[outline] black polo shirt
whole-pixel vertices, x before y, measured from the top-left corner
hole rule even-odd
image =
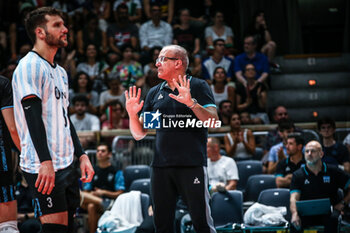
[[[323,163],[322,170],[316,176],[304,165],[299,169],[293,173],[293,176],[290,189],[292,194],[294,192],[299,192],[301,195],[299,200],[305,200],[325,198],[330,198],[332,205],[339,203],[337,192],[338,188],[347,189],[350,183],[350,175],[341,170],[336,166]]]
[[[294,173],[297,170],[301,167],[301,165],[305,164],[305,160],[303,159],[302,159],[296,164],[291,161],[289,156],[278,163],[277,166],[275,176],[278,177],[285,177],[286,175]]]
[[[323,146],[323,149],[324,155],[322,159],[322,161],[328,164],[341,165],[343,165],[344,162],[350,162],[350,158],[348,149],[342,143],[336,142],[335,144],[329,147],[327,147]]]
[[[146,112],[153,112],[158,110],[161,114],[162,127],[156,131],[156,147],[155,155],[152,162],[152,166],[157,167],[191,166],[207,166],[207,159],[206,146],[208,134],[208,128],[202,127],[184,127],[171,125],[171,121],[173,123],[181,121],[188,122],[186,121],[198,120],[193,111],[183,104],[169,97],[170,92],[178,96],[178,90],[176,89],[173,91],[169,88],[166,81],[165,81],[150,89],[147,95],[142,112],[143,115]],[[202,107],[216,107],[212,93],[206,81],[189,76],[190,82],[190,90],[192,98],[195,98]]]

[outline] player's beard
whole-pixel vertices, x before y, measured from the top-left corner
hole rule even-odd
[[[65,47],[66,47],[68,43],[62,39],[61,38],[61,37],[57,39],[52,36],[52,34],[51,34],[46,30],[45,29],[46,36],[45,41],[48,45],[60,48]]]

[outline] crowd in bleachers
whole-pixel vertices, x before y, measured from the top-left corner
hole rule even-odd
[[[32,46],[25,30],[23,20],[26,14],[38,6],[52,6],[64,11],[69,32],[69,46],[59,50],[55,60],[66,69],[70,80],[70,89],[69,94],[71,119],[77,131],[93,131],[129,128],[129,121],[125,109],[125,90],[134,85],[142,89],[142,99],[146,96],[149,89],[163,81],[157,78],[156,60],[162,47],[171,44],[177,44],[186,48],[190,59],[188,74],[206,80],[212,89],[222,126],[229,126],[230,130],[220,140],[212,139],[208,145],[208,151],[213,150],[208,159],[212,167],[208,169],[212,193],[239,189],[243,191],[248,187],[258,188],[248,177],[254,174],[269,174],[264,182],[273,177],[272,185],[263,188],[289,188],[292,181],[291,174],[305,163],[303,156],[305,143],[301,143],[296,139],[295,132],[302,134],[304,129],[297,128],[289,118],[287,109],[282,106],[275,108],[271,117],[267,109],[267,94],[269,90],[269,73],[278,70],[278,65],[273,62],[276,51],[276,44],[273,40],[265,21],[263,12],[258,11],[252,20],[252,26],[246,29],[247,35],[244,39],[242,49],[234,44],[234,33],[225,21],[224,13],[211,8],[212,1],[203,1],[205,6],[201,17],[192,17],[190,10],[184,8],[175,13],[176,5],[175,0],[162,1],[140,0],[100,0],[48,1],[21,1],[18,6],[19,20],[15,22],[2,22],[0,30],[0,64],[1,74],[10,79],[19,60],[29,52]],[[110,170],[115,176],[110,186],[83,187],[85,194],[82,206],[89,214],[89,228],[91,233],[97,228],[97,220],[102,211],[111,207],[113,203],[104,197],[116,199],[123,191],[129,191],[130,183],[126,185],[121,170]],[[324,153],[323,161],[335,165],[350,174],[350,134],[341,142],[334,141],[335,126],[333,119],[326,118],[318,122],[318,128]],[[104,168],[112,166],[115,162],[110,163],[111,149],[107,146],[97,147],[95,136],[81,136],[80,140],[85,149],[97,149],[95,169],[100,166]],[[19,176],[17,196],[22,198],[19,205],[19,220],[23,222],[34,217],[32,208],[28,204],[29,197],[24,196],[27,185],[23,179]],[[268,124],[272,122],[278,124],[277,128],[269,132],[262,143],[245,125]],[[248,189],[244,197],[244,201],[258,201],[259,194]],[[215,162],[221,159],[225,155],[226,162],[218,167],[228,172],[221,174],[216,174]],[[246,164],[245,160],[256,160],[248,165],[259,164],[249,176],[245,171]],[[292,159],[293,169],[286,172],[286,164],[289,158],[299,158],[296,160]],[[135,146],[128,142],[121,142],[129,148]],[[106,139],[107,143],[111,145],[113,139]],[[143,227],[147,229],[151,228],[146,222]],[[104,158],[97,156],[102,153],[106,153]],[[295,138],[295,145],[288,139]],[[226,164],[233,164],[229,169]],[[256,179],[264,179],[260,176]]]
[[[256,124],[270,123],[266,110],[266,95],[268,88],[268,79],[270,71],[270,64],[277,66],[273,62],[276,46],[271,37],[262,11],[257,12],[252,21],[251,26],[245,30],[248,36],[244,40],[244,47],[235,44],[234,32],[225,20],[224,13],[213,6],[213,1],[203,1],[204,7],[200,17],[192,17],[189,9],[178,5],[174,0],[162,1],[120,0],[116,1],[100,0],[77,1],[19,1],[17,12],[19,17],[17,21],[8,17],[2,20],[0,52],[0,66],[1,74],[10,78],[19,60],[31,49],[32,45],[25,31],[24,20],[27,13],[39,6],[52,6],[64,12],[66,25],[69,30],[68,35],[69,47],[60,49],[54,60],[66,69],[70,80],[70,113],[74,115],[73,98],[78,95],[84,95],[90,100],[86,112],[96,115],[100,120],[100,127],[105,120],[113,121],[106,114],[106,110],[111,107],[111,101],[117,99],[124,105],[124,90],[133,85],[142,88],[142,95],[144,99],[149,89],[162,81],[157,78],[155,62],[157,55],[162,47],[169,44],[177,44],[186,48],[190,58],[188,74],[207,80],[212,89],[217,107],[224,99],[232,102],[233,110],[241,113],[248,119],[242,123]],[[109,129],[123,128],[122,124],[117,123],[108,125]],[[127,118],[124,110],[121,118]],[[114,121],[119,122],[119,118]]]

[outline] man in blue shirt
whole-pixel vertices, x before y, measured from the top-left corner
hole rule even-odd
[[[263,54],[259,52],[256,51],[257,44],[255,38],[252,36],[246,36],[244,40],[244,53],[239,54],[235,59],[234,67],[234,71],[237,79],[240,82],[245,86],[247,86],[247,80],[243,77],[243,72],[247,64],[252,64],[255,66],[256,74],[256,80],[261,83],[265,82],[269,74],[269,63],[267,57]]]
[[[220,127],[213,96],[209,87],[205,81],[192,77],[186,77],[185,73],[189,64],[186,50],[180,46],[170,45],[162,49],[156,62],[158,70],[158,77],[166,81],[152,88],[147,95],[145,102],[140,101],[141,89],[136,90],[135,86],[126,91],[126,107],[130,120],[130,129],[133,136],[136,140],[140,140],[147,135],[147,130],[142,125],[152,122],[156,119],[162,118],[161,125],[157,130],[156,139],[156,149],[152,165],[152,173],[151,177],[152,187],[152,196],[154,203],[154,221],[157,232],[173,232],[176,202],[179,194],[187,205],[196,232],[216,232],[210,214],[207,171],[206,167],[207,163],[206,145],[208,134],[208,127]],[[142,114],[139,119],[138,113],[143,107]],[[152,119],[147,118],[148,114],[152,114]]]

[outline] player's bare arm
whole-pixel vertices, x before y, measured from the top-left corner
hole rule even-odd
[[[169,94],[169,96],[179,102],[184,104],[191,109],[199,120],[204,121],[208,120],[209,119],[215,118],[215,120],[218,120],[218,117],[217,112],[215,107],[209,107],[205,108],[193,100],[190,91],[190,80],[186,78],[186,75],[182,76],[180,74],[177,80],[173,79],[172,82],[175,87],[176,87],[179,93],[177,96],[173,94]]]
[[[85,153],[82,147],[77,134],[74,126],[71,121],[70,117],[68,115],[68,119],[70,124],[70,130],[74,148],[75,154],[75,155],[79,160],[80,164],[81,176],[80,180],[85,183],[86,182],[90,182],[92,179],[94,175],[94,170],[88,157]]]
[[[136,86],[134,86],[129,88],[129,91],[125,91],[126,105],[126,109],[128,113],[130,122],[130,126],[129,127],[132,134],[135,139],[136,140],[140,140],[146,136],[147,132],[148,131],[143,128],[143,119],[142,117],[138,118],[138,114],[141,110],[143,106],[144,102],[143,99],[140,103],[141,91],[141,89],[136,90]]]
[[[18,150],[21,150],[20,144],[20,140],[17,131],[14,118],[13,108],[4,108],[6,109],[2,109],[1,112],[11,136],[12,140],[16,146]]]

